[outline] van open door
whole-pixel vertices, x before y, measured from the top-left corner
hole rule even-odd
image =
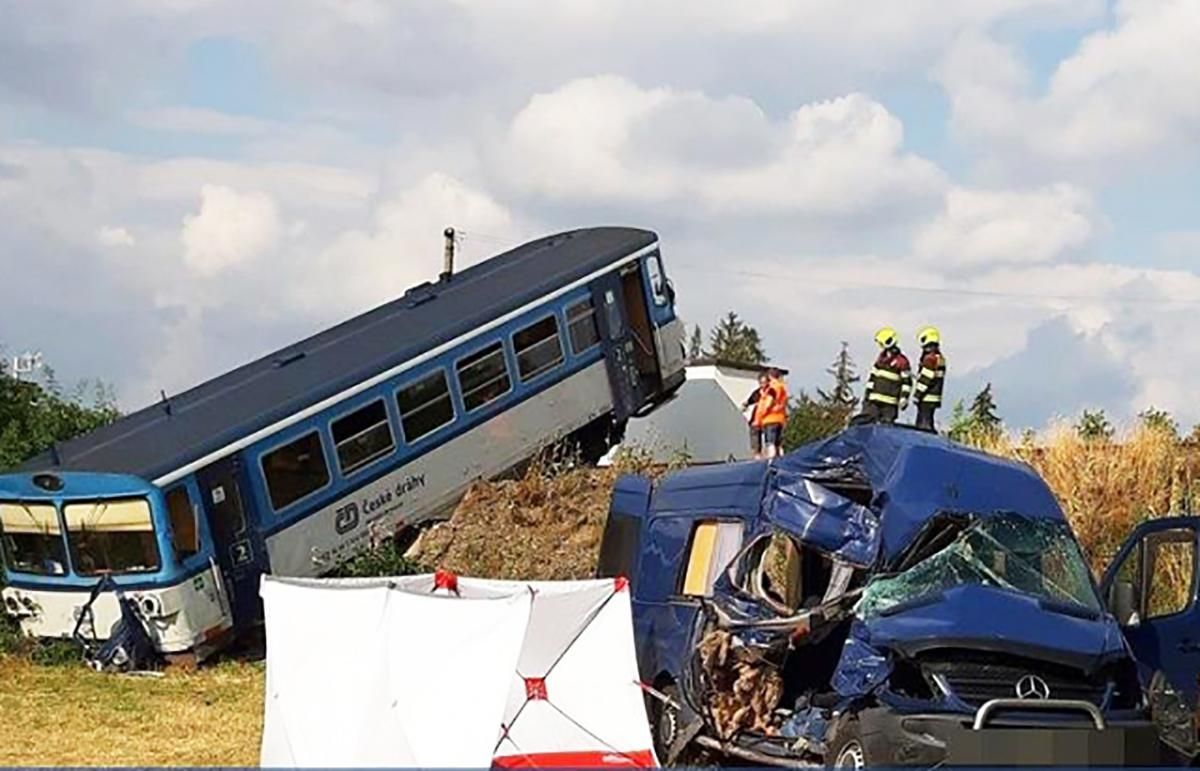
[[[1109,610],[1114,614],[1133,653],[1148,693],[1154,718],[1165,742],[1189,758],[1198,755],[1196,720],[1200,683],[1200,608],[1197,603],[1197,555],[1200,550],[1200,517],[1176,517],[1146,521],[1133,531],[1104,575],[1100,586]]]

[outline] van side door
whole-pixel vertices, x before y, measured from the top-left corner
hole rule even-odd
[[[1102,579],[1101,590],[1109,610],[1113,613],[1137,661],[1143,682],[1150,685],[1151,706],[1158,722],[1163,711],[1180,712],[1192,724],[1189,740],[1169,743],[1195,745],[1193,713],[1200,693],[1200,610],[1197,603],[1197,556],[1200,551],[1200,517],[1175,517],[1146,521],[1136,528],[1123,545]],[[1166,701],[1182,702],[1173,706],[1163,701],[1163,689],[1167,683],[1177,696]]]

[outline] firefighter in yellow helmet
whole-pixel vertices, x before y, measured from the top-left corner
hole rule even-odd
[[[918,333],[918,341],[922,349],[918,374],[915,390],[915,401],[917,410],[916,427],[935,432],[934,414],[941,404],[946,371],[946,359],[940,349],[940,332],[936,327],[927,326]]]
[[[863,421],[870,422],[894,423],[900,411],[907,408],[912,389],[911,367],[909,361],[899,348],[899,338],[895,330],[888,326],[876,331],[875,340],[880,350],[869,376],[863,402]]]

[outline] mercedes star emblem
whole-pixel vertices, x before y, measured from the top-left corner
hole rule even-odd
[[[1015,691],[1018,698],[1026,700],[1044,700],[1050,698],[1050,689],[1045,680],[1040,677],[1035,675],[1027,674],[1020,678],[1015,685]]]

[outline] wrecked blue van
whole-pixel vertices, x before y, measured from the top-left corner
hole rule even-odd
[[[1157,765],[1165,759],[1152,713],[1186,723],[1190,715],[1152,704],[1119,621],[1107,610],[1073,533],[1049,488],[1030,468],[901,426],[858,426],[777,459],[687,469],[658,479],[624,475],[615,486],[601,548],[599,573],[631,580],[636,645],[659,757],[665,762],[687,762],[699,751],[757,764],[863,766],[1072,764]],[[1109,593],[1129,607],[1135,591],[1112,588]]]

